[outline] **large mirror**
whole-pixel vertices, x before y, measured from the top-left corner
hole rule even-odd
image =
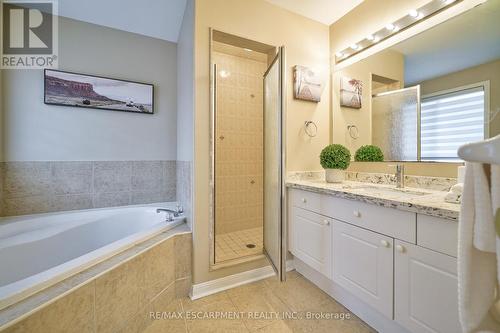
[[[341,137],[353,151],[363,145],[372,144],[380,147],[384,153],[384,159],[390,161],[460,161],[457,155],[457,148],[465,143],[483,140],[500,134],[500,0],[490,0],[483,4],[411,38],[342,69],[334,72],[334,128],[344,127],[345,139]],[[355,87],[362,85],[361,94]]]

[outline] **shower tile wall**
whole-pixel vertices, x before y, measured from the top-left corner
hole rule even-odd
[[[176,201],[176,161],[93,161],[78,162],[69,161],[65,162],[8,162],[0,163],[0,216],[10,216],[61,211],[141,204],[171,201]]]
[[[263,83],[263,75],[267,67],[267,56],[256,52],[248,52],[240,48],[218,43],[214,43],[213,61],[217,64],[217,109],[215,138],[216,142],[216,176],[216,234],[222,234],[247,229],[262,227],[263,223]]]

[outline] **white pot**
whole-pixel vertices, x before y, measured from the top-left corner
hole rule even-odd
[[[338,169],[325,169],[325,176],[326,182],[331,183],[342,183],[344,180],[345,179],[344,170]]]

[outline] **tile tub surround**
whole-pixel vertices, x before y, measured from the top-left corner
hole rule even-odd
[[[0,216],[11,216],[73,210],[109,207],[160,202],[176,201],[176,161],[50,161],[48,162],[6,162],[0,163],[0,178],[2,182],[0,197]]]
[[[32,296],[18,303],[0,311],[0,331],[4,333],[23,332],[142,332],[152,323],[149,312],[154,311],[164,311],[177,298],[187,297],[191,282],[191,262],[192,234],[185,223],[177,227],[136,245],[121,253]]]
[[[360,182],[346,181],[339,184],[335,184],[327,183],[323,180],[316,180],[288,180],[286,184],[287,187],[323,194],[326,194],[342,198],[373,204],[384,207],[402,210],[457,221],[460,209],[460,205],[448,203],[443,200],[447,193],[446,191],[425,190],[430,194],[419,196],[405,197],[395,191],[393,194],[386,191],[377,192],[376,190],[372,190],[368,193],[362,189],[356,188],[355,187],[364,184]],[[379,185],[382,187],[394,188],[392,185]],[[344,188],[345,185],[354,187],[355,188]]]
[[[451,187],[457,183],[457,178],[423,176],[405,175],[405,184],[407,187],[441,191],[449,191]],[[345,171],[345,179],[350,181],[386,185],[396,185],[396,178],[394,174],[374,173],[361,172]],[[301,180],[324,180],[325,176],[324,171],[313,171],[311,172],[289,172],[286,179],[292,181]]]

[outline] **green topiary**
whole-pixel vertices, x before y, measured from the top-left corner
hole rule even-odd
[[[350,163],[351,156],[350,152],[347,148],[342,145],[338,144],[333,144],[328,146],[323,149],[320,155],[320,160],[321,166],[325,169],[339,169],[343,170],[347,169]]]
[[[382,151],[379,147],[372,145],[364,145],[357,150],[355,154],[355,161],[360,162],[381,162],[384,160],[384,156]]]

